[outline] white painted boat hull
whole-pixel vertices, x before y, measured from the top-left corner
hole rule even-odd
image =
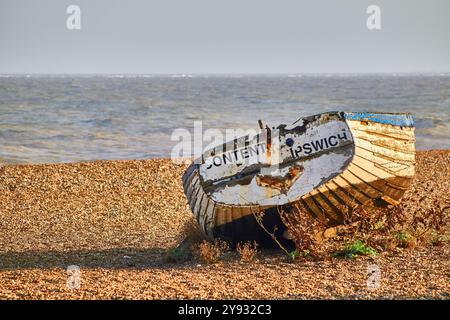
[[[330,112],[301,119],[290,126],[281,125],[276,128],[262,130],[256,137],[245,136],[207,151],[188,168],[183,178],[184,189],[190,206],[198,222],[209,237],[220,237],[233,241],[258,240],[263,236],[254,216],[254,212],[265,211],[265,223],[271,231],[277,225],[277,232],[282,233],[284,228],[276,208],[301,204],[314,217],[322,220],[329,225],[341,224],[349,208],[366,203],[375,198],[380,205],[397,204],[414,177],[414,129],[412,116],[408,114],[394,114]]]

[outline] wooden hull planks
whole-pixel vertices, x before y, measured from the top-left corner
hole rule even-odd
[[[258,212],[264,212],[263,222],[268,231],[284,229],[277,212],[279,207],[285,209],[296,205],[305,208],[310,215],[330,225],[341,224],[356,205],[364,205],[373,200],[380,205],[397,204],[412,182],[414,176],[415,156],[413,116],[406,114],[331,112],[301,119],[289,127],[283,125],[270,132],[263,132],[255,138],[244,137],[216,147],[204,153],[204,162],[194,163],[187,169],[183,178],[183,185],[189,205],[200,226],[209,237],[220,237],[236,242],[245,239],[257,239],[261,234],[261,229],[253,215]],[[245,149],[239,149],[240,140],[245,141]],[[248,158],[248,163],[241,161]]]

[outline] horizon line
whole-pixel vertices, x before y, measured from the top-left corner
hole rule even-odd
[[[233,75],[264,76],[270,76],[283,75],[287,76],[292,75],[292,76],[305,75],[393,75],[397,74],[406,75],[422,75],[426,74],[433,75],[437,74],[440,75],[444,74],[446,75],[450,75],[450,71],[445,71],[401,72],[391,71],[393,72],[264,72],[258,73],[254,72],[244,73],[233,72],[229,73],[221,72],[212,73],[192,72],[157,73],[128,73],[114,72],[76,73],[42,73],[38,72],[20,73],[0,73],[0,76],[188,76],[192,75],[196,76]]]

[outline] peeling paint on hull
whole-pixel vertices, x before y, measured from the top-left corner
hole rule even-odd
[[[364,204],[371,199],[379,199],[381,203],[397,204],[414,177],[415,154],[413,118],[408,114],[330,112],[301,119],[290,126],[282,125],[272,129],[263,130],[255,137],[243,137],[216,147],[205,152],[201,161],[193,163],[187,170],[183,178],[184,189],[190,206],[199,224],[209,237],[221,237],[235,242],[260,238],[261,231],[252,214],[264,209],[268,217],[264,223],[270,231],[276,225],[281,233],[284,227],[276,212],[278,207],[300,204],[314,217],[322,220],[329,225],[335,225],[343,222],[345,212],[356,204]]]

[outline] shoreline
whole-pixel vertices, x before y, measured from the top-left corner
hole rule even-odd
[[[173,161],[168,157],[151,157],[153,158],[133,159],[104,159],[88,160],[84,160],[65,162],[7,162],[0,160],[0,167],[5,166],[39,166],[60,165],[66,165],[85,164],[101,162],[122,162],[143,161],[160,160],[164,160]],[[416,154],[421,154],[431,152],[445,152],[450,151],[450,149],[441,149],[431,149],[421,150],[423,149],[415,150]],[[181,161],[186,160],[192,161],[193,158],[179,158]]]

